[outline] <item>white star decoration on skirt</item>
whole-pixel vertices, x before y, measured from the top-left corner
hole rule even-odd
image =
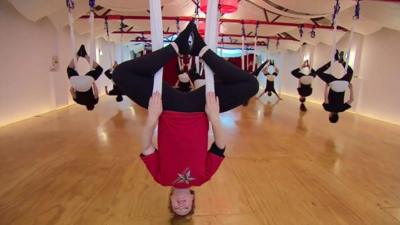
[[[191,181],[195,180],[195,178],[191,177],[191,172],[189,168],[188,168],[182,173],[178,173],[177,176],[178,176],[174,183],[183,183],[190,184]]]

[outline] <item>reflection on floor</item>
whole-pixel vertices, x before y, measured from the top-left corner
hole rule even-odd
[[[196,190],[196,211],[192,221],[188,221],[183,224],[286,225],[344,225],[369,224],[374,225],[399,224],[400,192],[400,127],[348,113],[344,114],[338,124],[333,125],[328,122],[328,115],[322,110],[320,105],[308,104],[308,112],[300,114],[297,100],[286,97],[277,104],[264,104],[254,98],[248,106],[223,114],[223,122],[229,144],[226,153],[227,157],[222,166],[211,182]],[[138,156],[139,138],[146,111],[126,100],[118,105],[113,98],[104,97],[94,112],[87,112],[83,107],[74,106],[17,123],[0,129],[0,224],[9,225],[51,224],[64,225],[82,225],[169,224],[170,216],[167,209],[168,189],[159,186],[152,180]]]

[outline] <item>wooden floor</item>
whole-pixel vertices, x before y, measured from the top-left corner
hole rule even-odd
[[[297,100],[287,97],[273,107],[253,100],[247,108],[239,108],[223,115],[223,122],[229,142],[226,160],[211,182],[196,190],[196,211],[192,221],[186,221],[178,224],[212,225],[356,225],[360,224],[381,225],[400,224],[400,127],[348,113],[344,114],[337,125],[328,124],[327,116],[319,105],[309,104],[309,111],[305,114],[299,113]],[[94,112],[87,112],[83,107],[73,106],[0,128],[0,225],[7,225],[155,225],[170,224],[170,215],[167,209],[168,189],[159,186],[152,179],[139,158],[138,140],[146,111],[126,101],[119,105],[111,98],[104,97]]]

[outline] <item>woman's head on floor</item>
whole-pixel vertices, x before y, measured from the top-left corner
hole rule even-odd
[[[92,111],[94,109],[95,105],[86,105],[86,107],[88,111]]]
[[[187,218],[192,216],[194,212],[195,206],[195,195],[194,191],[187,188],[188,189],[178,189],[172,188],[170,194],[170,202],[169,206],[170,212],[175,216],[173,217],[178,217]]]
[[[331,112],[329,116],[329,121],[332,123],[337,123],[339,119],[339,117],[338,113],[335,113]]]

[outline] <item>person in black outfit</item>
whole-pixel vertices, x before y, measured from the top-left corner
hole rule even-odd
[[[307,109],[304,104],[305,100],[306,102],[306,97],[310,96],[312,93],[312,82],[316,75],[316,74],[315,70],[310,67],[308,60],[306,60],[301,67],[294,70],[291,73],[293,76],[299,79],[297,91],[300,96],[299,100],[301,103],[300,108],[302,111],[306,111]]]
[[[329,119],[331,123],[336,123],[339,119],[339,113],[351,108],[351,104],[354,100],[353,95],[353,89],[351,81],[353,74],[352,68],[349,65],[346,72],[341,79],[334,76],[324,72],[331,67],[331,62],[328,62],[316,71],[317,75],[326,83],[325,90],[323,108],[329,112]],[[338,50],[335,55],[335,63],[337,63],[344,68],[346,67],[346,63],[343,58],[343,52],[339,53]],[[346,103],[344,99],[345,95],[345,92],[348,87],[350,91],[350,97]]]
[[[193,83],[191,81],[190,75],[185,70],[185,68],[189,68],[189,65],[187,64],[183,65],[181,69],[178,62],[177,68],[178,72],[178,79],[174,87],[178,90],[182,92],[189,92],[191,91],[193,87]],[[179,57],[178,60],[180,60]]]
[[[223,112],[230,110],[242,104],[257,93],[258,89],[258,82],[254,77],[218,56],[211,50],[207,48],[195,25],[192,21],[185,30],[169,45],[144,56],[123,63],[117,66],[114,71],[114,80],[116,84],[128,97],[141,106],[147,108],[153,89],[154,74],[166,64],[171,58],[175,57],[179,54],[189,54],[188,37],[192,32],[195,40],[190,50],[191,56],[198,56],[212,69],[215,74],[216,80],[222,80],[215,83],[215,94],[219,97],[220,111]],[[205,88],[204,86],[187,93],[183,93],[175,89],[170,85],[163,81],[162,88],[163,93],[162,96],[163,109],[180,112],[204,112],[205,100]]]
[[[155,154],[155,148],[151,141],[154,130],[158,123],[158,118],[162,112],[171,111],[175,113],[190,113],[193,115],[205,115],[210,122],[214,133],[215,146],[210,150],[213,158],[222,157],[225,147],[225,143],[221,135],[223,134],[219,119],[219,112],[224,112],[232,109],[242,104],[257,93],[258,89],[258,83],[256,78],[238,68],[217,55],[207,47],[197,30],[196,26],[192,20],[188,25],[171,44],[164,47],[142,57],[124,62],[117,66],[114,71],[113,78],[117,86],[130,98],[139,105],[149,110],[149,116],[143,131],[143,137],[144,147],[142,151],[143,157],[150,157]],[[203,86],[190,92],[184,93],[174,88],[166,82],[162,82],[162,96],[157,92],[153,93],[154,74],[173,58],[180,54],[185,54],[189,53],[193,56],[199,56],[209,67],[214,73],[216,78],[215,87],[215,93],[210,92],[206,94],[206,88]],[[174,213],[180,216],[185,216],[191,213],[193,207],[194,195],[189,192],[190,188],[184,188],[180,190],[186,193],[180,194],[184,205],[187,205],[183,212],[181,208],[174,206],[177,201],[173,199],[171,194],[170,200]],[[203,129],[199,137],[206,139],[208,135],[207,129]],[[198,119],[203,117],[191,118],[185,123],[190,124],[194,121],[198,125]],[[193,35],[194,42],[191,48],[188,43],[189,35]],[[198,145],[199,143],[193,142],[189,145]],[[178,125],[177,132],[182,132]],[[171,136],[171,139],[177,139],[178,137]],[[206,160],[212,165],[215,162]],[[176,193],[176,189],[171,189]],[[166,125],[165,122],[160,125]],[[170,156],[177,158],[179,156]],[[187,151],[191,151],[190,147]],[[205,147],[204,151],[208,151]],[[168,171],[164,168],[167,174]]]
[[[103,72],[103,68],[96,62],[93,61],[93,65],[91,65],[93,69],[86,73],[86,74],[81,77],[75,69],[75,63],[72,59],[67,69],[67,74],[71,84],[70,92],[72,96],[74,101],[79,104],[86,106],[87,110],[91,111],[98,102],[98,90],[95,82]],[[84,57],[89,64],[90,62],[90,57],[88,56],[84,45],[81,45],[80,49],[79,49],[76,57],[79,59],[79,57]]]
[[[273,61],[268,61],[268,62],[263,71],[263,72],[266,77],[266,87],[264,93],[257,97],[259,98],[266,93],[270,96],[274,93],[280,101],[281,100],[283,99],[279,96],[274,87],[274,81],[278,75],[279,71],[277,67],[275,65]],[[274,71],[271,75],[270,73],[268,70],[268,69],[270,66],[274,68]]]
[[[106,94],[110,96],[117,96],[116,99],[117,102],[121,102],[123,99],[122,95],[123,95],[120,89],[114,83],[113,85],[113,89],[109,91],[108,90],[106,85],[105,89],[106,87]],[[112,68],[105,71],[105,74],[111,81],[113,76],[112,73],[113,71],[116,67],[118,65],[117,62],[114,62],[114,64]]]
[[[256,76],[254,77],[258,77],[258,75],[264,68],[269,62],[269,60],[267,60],[259,66],[258,67],[256,70],[251,73],[251,75]],[[243,106],[247,106],[249,102],[247,100],[243,105]]]

